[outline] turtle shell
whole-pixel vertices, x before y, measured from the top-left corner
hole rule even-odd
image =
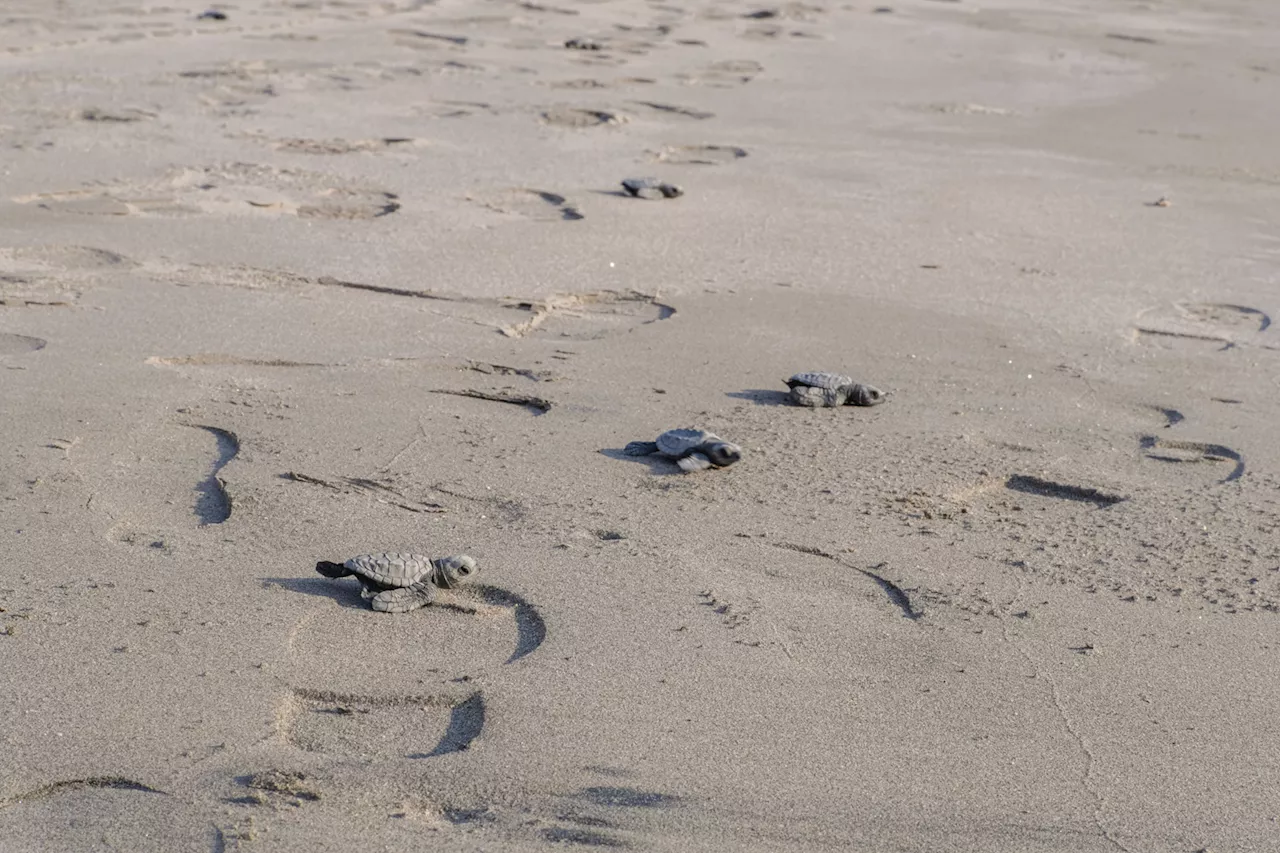
[[[659,435],[656,442],[660,453],[673,458],[680,458],[694,451],[706,442],[719,440],[718,436],[704,430],[683,428],[669,430]]]
[[[848,386],[854,384],[853,379],[848,376],[825,372],[802,372],[791,377],[786,383],[790,387],[804,386],[818,388],[826,390],[834,390],[842,386]]]
[[[344,564],[347,569],[360,576],[380,585],[393,588],[405,587],[430,576],[434,566],[429,557],[405,553],[381,553],[361,555],[347,560]]]

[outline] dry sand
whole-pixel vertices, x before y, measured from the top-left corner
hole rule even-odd
[[[243,0],[221,4],[226,20],[196,19],[197,5],[7,0],[0,11],[0,631],[0,851],[509,850],[1198,851],[1278,850],[1280,506],[1278,271],[1280,259],[1280,11],[1271,0],[888,0],[856,3]],[[481,585],[406,616],[372,613],[352,582],[319,578],[313,564],[374,549],[472,554],[483,562]],[[683,424],[706,426],[747,448],[737,467],[695,475],[618,449]],[[845,371],[894,393],[877,409],[811,410],[783,405],[783,377],[813,368]],[[679,200],[628,199],[617,182],[649,174],[685,187]],[[457,393],[542,398],[549,411]]]

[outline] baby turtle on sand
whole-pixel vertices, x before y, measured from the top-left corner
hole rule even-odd
[[[659,198],[668,199],[676,198],[684,194],[682,188],[676,185],[663,182],[656,178],[647,177],[624,179],[621,183],[626,192],[633,197],[645,199],[655,199]]]
[[[873,406],[884,402],[887,398],[884,392],[870,385],[855,382],[848,376],[825,372],[802,372],[786,380],[792,401],[797,405],[813,407],[834,407],[844,405]]]
[[[354,557],[341,564],[325,561],[317,562],[316,571],[329,578],[338,578],[355,575],[362,586],[362,599],[372,599],[371,605],[374,610],[395,613],[405,612],[426,606],[434,600],[437,588],[451,589],[470,580],[478,571],[477,560],[463,555],[434,559],[419,555],[403,553],[379,553]]]
[[[742,458],[742,450],[738,445],[724,441],[714,434],[701,429],[672,429],[663,433],[653,442],[631,442],[624,449],[624,453],[633,456],[643,456],[657,453],[676,461],[679,467],[687,473],[714,467],[728,467]]]

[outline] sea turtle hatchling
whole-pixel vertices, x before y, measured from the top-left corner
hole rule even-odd
[[[362,598],[370,600],[373,610],[395,613],[406,612],[426,606],[434,600],[437,588],[451,589],[470,580],[478,571],[476,559],[463,555],[434,559],[419,555],[406,553],[379,553],[356,556],[340,564],[323,560],[316,564],[316,570],[325,577],[338,578],[355,575],[362,586]]]
[[[872,406],[885,402],[887,395],[873,386],[856,382],[848,376],[826,372],[801,372],[785,381],[790,389],[791,400],[798,405],[812,407],[833,407],[845,405]]]
[[[653,177],[626,178],[620,182],[626,193],[635,198],[648,199],[671,199],[680,197],[685,192],[678,185],[667,183]]]
[[[643,456],[657,453],[676,461],[678,466],[687,473],[714,467],[726,467],[742,459],[742,449],[737,445],[723,440],[713,433],[699,429],[673,429],[660,434],[654,442],[635,441],[628,444],[623,452],[632,456]]]

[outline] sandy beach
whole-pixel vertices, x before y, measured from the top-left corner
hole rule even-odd
[[[901,0],[769,4],[735,0],[239,0],[215,5],[9,0],[0,16],[0,851],[540,850],[1179,853],[1280,851],[1280,330],[1280,8],[1266,0]],[[355,579],[322,578],[315,564],[379,551],[475,557],[480,574],[409,614],[374,612]],[[678,426],[707,429],[744,449],[736,465],[694,473],[622,448]],[[793,406],[784,379],[812,369],[845,373],[890,395],[875,407]],[[632,198],[619,182],[648,176],[681,188],[679,197]]]

